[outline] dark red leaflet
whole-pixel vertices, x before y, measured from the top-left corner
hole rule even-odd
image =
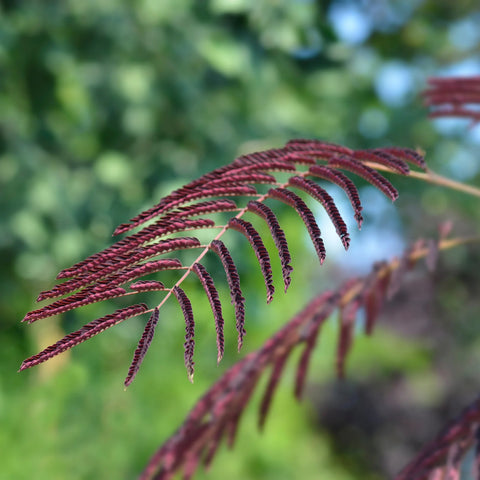
[[[151,316],[146,325],[143,333],[135,351],[132,362],[129,368],[127,376],[124,382],[125,387],[129,386],[133,381],[148,350],[151,344],[159,317],[159,310],[157,306],[152,313]]]
[[[294,139],[287,142],[286,147],[287,149],[292,150],[292,149],[304,151],[309,151],[313,150],[326,151],[343,154],[351,155],[354,151],[346,147],[328,142],[318,140],[302,139]]]
[[[139,292],[154,291],[160,291],[165,290],[165,287],[163,283],[159,281],[149,280],[151,281],[138,281],[134,283],[130,284],[129,288],[132,290]]]
[[[354,158],[361,161],[371,161],[387,167],[393,170],[397,173],[403,175],[408,175],[410,172],[409,166],[403,159],[396,156],[391,152],[381,149],[369,149],[365,150],[358,150],[354,152],[353,157]]]
[[[152,218],[157,215],[158,212],[167,205],[184,197],[194,192],[202,189],[203,184],[212,179],[217,178],[233,167],[230,165],[226,165],[206,174],[184,186],[174,191],[162,199],[159,203],[131,219],[129,223],[125,223],[118,226],[113,235],[119,234],[132,229],[137,225],[144,222],[147,218]]]
[[[180,262],[175,259],[164,259],[153,262],[148,262],[135,266],[140,260],[169,251],[171,251],[171,245],[183,245],[183,248],[194,248],[200,245],[197,239],[190,239],[192,240],[176,239],[158,245],[136,255],[131,257],[126,256],[125,260],[122,261],[94,272],[83,273],[76,277],[54,287],[48,291],[42,292],[41,296],[41,300],[56,297],[67,294],[85,286],[95,283],[103,283],[107,286],[112,286],[121,284],[136,277],[129,277],[130,273],[134,271],[141,271],[149,266],[155,265],[159,267],[159,270],[164,269],[181,268]],[[125,275],[127,280],[115,284],[115,279],[120,279]]]
[[[217,336],[217,363],[219,363],[223,357],[224,351],[224,321],[222,313],[222,308],[218,292],[215,286],[212,278],[203,265],[199,263],[193,263],[192,269],[198,276],[204,288],[210,303],[214,317]]]
[[[241,166],[236,167],[228,172],[229,176],[240,174],[248,173],[258,171],[277,171],[290,172],[296,170],[295,166],[290,163],[286,161],[280,160],[269,160],[256,164],[252,164]]]
[[[245,155],[239,157],[232,163],[235,167],[251,165],[252,164],[263,164],[270,161],[285,161],[283,157],[286,152],[284,148],[279,149],[271,149],[263,151],[255,152]]]
[[[268,252],[260,236],[251,223],[238,218],[233,218],[228,222],[228,227],[243,233],[251,245],[256,255],[259,262],[264,279],[267,292],[267,303],[271,302],[273,298],[274,290],[272,279],[272,273],[270,259]]]
[[[30,312],[24,317],[23,322],[33,323],[35,321],[59,314],[90,304],[109,299],[117,298],[126,294],[126,290],[122,288],[113,288],[97,292],[93,291],[85,294],[81,292],[80,293],[54,302],[39,309]]]
[[[114,234],[116,235],[132,229],[156,216],[189,202],[209,197],[224,196],[243,196],[254,195],[258,192],[252,187],[246,186],[231,186],[212,188],[204,188],[202,184],[202,188],[193,189],[190,191],[186,191],[185,194],[171,200],[139,214],[131,220],[131,223],[122,224],[115,230]]]
[[[220,199],[216,200],[194,203],[190,205],[183,206],[166,214],[162,219],[166,221],[170,219],[175,220],[183,218],[206,214],[233,211],[237,209],[237,205],[233,200],[227,199]]]
[[[283,230],[280,226],[277,218],[274,213],[268,206],[263,203],[255,201],[250,201],[247,205],[247,209],[263,218],[269,227],[272,237],[278,250],[281,263],[282,275],[286,292],[291,282],[291,278],[290,276],[293,269],[290,264],[291,258],[286,238]]]
[[[394,155],[399,158],[401,158],[410,163],[419,167],[426,172],[427,166],[424,159],[422,155],[414,150],[406,148],[390,147],[381,148],[382,152],[390,153]]]
[[[195,341],[194,342],[195,326],[193,311],[190,300],[185,293],[179,286],[175,286],[172,291],[177,299],[184,315],[185,325],[184,359],[188,377],[191,382],[193,382],[194,366],[195,362],[193,361]]]
[[[245,309],[244,305],[245,301],[240,286],[240,278],[235,264],[227,248],[221,240],[215,240],[211,242],[210,247],[220,258],[226,274],[231,297],[231,301],[234,306],[235,310],[236,326],[238,334],[238,351],[242,346],[243,342],[243,338],[246,332],[244,328],[245,318]]]
[[[361,213],[363,209],[359,195],[358,190],[353,182],[345,175],[340,171],[336,170],[336,169],[321,165],[311,166],[308,171],[308,175],[324,179],[336,184],[345,191],[355,212],[354,217],[356,219],[359,230],[360,229],[363,221]]]
[[[207,183],[205,187],[211,188],[218,186],[225,186],[231,184],[239,185],[247,183],[254,184],[275,184],[277,179],[273,176],[265,173],[258,173],[247,173],[224,176],[223,178],[213,180]]]
[[[398,192],[388,180],[373,169],[352,158],[345,156],[338,156],[330,159],[328,165],[332,167],[341,168],[348,170],[360,176],[377,188],[394,202],[398,197]]]
[[[271,197],[281,201],[294,208],[303,220],[316,251],[321,264],[322,264],[326,256],[326,252],[319,227],[312,212],[299,196],[288,190],[281,188],[269,190],[268,194]]]
[[[20,367],[20,371],[39,364],[81,343],[124,320],[137,316],[145,312],[148,308],[146,304],[142,303],[117,310],[113,313],[92,321],[85,325],[80,329],[67,335],[63,338],[45,349],[41,352],[25,360]]]
[[[321,203],[329,216],[335,228],[337,233],[341,240],[345,250],[348,250],[350,239],[346,225],[337,208],[332,197],[322,188],[313,181],[297,176],[291,178],[289,181],[290,184],[304,191]]]
[[[102,265],[106,265],[110,262],[125,255],[126,253],[134,251],[144,244],[164,235],[187,230],[206,228],[216,225],[211,219],[197,219],[193,220],[187,219],[162,219],[138,232],[118,241],[113,245],[98,253],[93,255],[71,267],[64,270],[58,274],[57,279],[76,276]]]

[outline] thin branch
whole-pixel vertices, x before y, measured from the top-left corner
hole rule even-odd
[[[465,193],[473,196],[480,197],[480,188],[450,179],[434,172],[434,171],[428,168],[427,172],[411,171],[408,176],[422,180],[432,184],[434,184]],[[391,173],[398,174],[398,173],[391,169],[373,162],[363,162],[366,164],[378,170],[386,171]]]

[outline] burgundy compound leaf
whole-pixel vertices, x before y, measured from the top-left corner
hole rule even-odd
[[[190,205],[184,206],[170,212],[163,217],[162,218],[163,221],[170,219],[178,219],[206,214],[224,212],[237,210],[237,205],[233,200],[227,199],[220,199],[216,200],[195,203]]]
[[[291,282],[291,278],[290,276],[293,269],[290,264],[291,258],[284,231],[280,226],[276,216],[272,210],[266,205],[260,202],[254,201],[250,201],[247,205],[247,209],[263,218],[269,227],[272,237],[278,250],[281,263],[282,273],[285,289],[286,292]]]
[[[274,288],[272,281],[272,273],[270,259],[268,252],[260,236],[251,223],[238,218],[232,218],[228,223],[228,227],[240,232],[245,235],[252,247],[256,255],[259,262],[264,279],[267,292],[267,304],[273,300]]]
[[[326,257],[326,253],[320,230],[312,212],[301,198],[291,191],[281,188],[277,188],[275,189],[271,189],[268,193],[270,197],[281,201],[294,208],[303,220],[316,250],[320,262],[322,265]]]
[[[218,292],[215,286],[212,278],[203,265],[199,263],[193,263],[192,269],[196,274],[200,280],[206,293],[210,303],[215,320],[215,324],[217,336],[217,363],[221,362],[224,352],[224,321],[222,313],[222,308]]]
[[[289,161],[295,164],[312,165],[316,164],[316,156],[312,153],[308,152],[288,151],[282,157],[283,160]]]
[[[286,151],[283,147],[283,149],[273,149],[255,152],[238,157],[232,164],[237,167],[242,166],[255,165],[264,165],[269,162],[279,162],[277,161],[285,162],[285,157]]]
[[[113,313],[92,321],[85,325],[80,329],[67,335],[60,340],[45,349],[41,352],[25,360],[20,367],[20,371],[35,366],[85,341],[100,333],[106,329],[111,327],[125,320],[139,315],[145,312],[148,308],[146,304],[142,303],[117,310]]]
[[[335,153],[351,155],[354,151],[346,147],[328,142],[318,140],[306,139],[294,139],[287,142],[286,147],[289,149],[294,149],[304,151],[316,151],[322,149]]]
[[[236,326],[238,334],[238,350],[241,349],[243,342],[243,338],[246,333],[244,328],[245,318],[245,309],[244,305],[245,301],[240,286],[240,278],[235,264],[227,248],[221,240],[213,240],[210,245],[210,247],[220,258],[226,274],[231,297],[231,301],[234,306],[235,310]]]
[[[139,292],[154,291],[160,291],[165,290],[165,287],[163,283],[159,281],[155,281],[151,280],[152,281],[138,281],[134,283],[130,284],[129,288],[132,290]]]
[[[129,368],[127,376],[124,382],[125,387],[127,387],[132,383],[151,344],[159,317],[159,310],[157,306],[152,313],[151,316],[146,325],[144,331],[135,351],[132,362]]]
[[[193,384],[194,368],[194,361],[193,361],[195,341],[194,342],[195,325],[192,306],[189,299],[183,290],[179,287],[175,286],[172,291],[177,299],[184,315],[185,325],[184,359],[188,377]]]
[[[262,172],[269,171],[292,172],[296,171],[296,167],[290,163],[286,161],[282,160],[268,160],[261,163],[255,164],[245,165],[236,167],[228,172],[228,176],[230,176],[253,172],[258,171]]]
[[[255,184],[272,184],[276,183],[276,179],[274,176],[264,173],[260,172],[254,173],[238,173],[234,175],[233,174],[217,179],[210,181],[205,186],[210,188],[218,185],[235,184],[242,184],[246,183]]]

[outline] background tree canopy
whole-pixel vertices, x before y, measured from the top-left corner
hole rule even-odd
[[[38,2],[3,1],[0,22],[0,281],[2,294],[0,298],[0,450],[2,454],[1,478],[134,478],[159,443],[173,431],[202,392],[237,358],[234,329],[227,333],[226,357],[218,369],[209,306],[192,281],[190,295],[198,312],[197,372],[194,386],[187,381],[182,361],[183,327],[174,301],[163,310],[154,344],[134,385],[125,393],[121,384],[143,325],[132,321],[32,371],[16,374],[21,360],[88,320],[107,313],[98,305],[26,328],[19,322],[39,291],[51,287],[57,271],[108,245],[112,229],[172,190],[243,153],[278,146],[295,137],[317,138],[359,149],[389,145],[423,148],[434,171],[478,185],[480,127],[467,129],[468,122],[449,119],[429,121],[418,95],[430,75],[479,73],[480,9],[470,1],[345,1],[151,0]],[[319,478],[383,478],[398,470],[450,412],[455,411],[478,391],[478,298],[476,285],[478,250],[461,248],[445,257],[435,278],[413,278],[408,288],[417,294],[401,316],[392,304],[375,339],[357,340],[346,383],[335,384],[332,379],[334,323],[327,327],[312,370],[310,394],[304,405],[295,405],[287,381],[277,398],[265,434],[257,435],[253,408],[243,423],[235,452],[220,455],[210,472],[197,478]],[[355,231],[348,254],[324,225],[330,256],[321,271],[311,269],[306,237],[292,235],[297,280],[288,295],[267,306],[254,293],[263,287],[259,272],[247,275],[256,259],[245,250],[243,282],[247,298],[247,331],[244,352],[252,350],[302,306],[312,294],[354,272],[364,272],[373,261],[391,256],[419,235],[434,235],[440,220],[453,219],[457,232],[477,232],[480,210],[466,197],[407,179],[393,179],[401,194],[396,209],[368,186],[361,190],[366,219],[361,234]],[[296,219],[284,218],[285,229],[299,229]]]

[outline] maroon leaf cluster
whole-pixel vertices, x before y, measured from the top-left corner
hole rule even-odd
[[[134,314],[153,312],[138,346],[125,384],[131,383],[149,347],[158,318],[156,311],[172,294],[178,298],[186,322],[185,361],[189,378],[193,377],[194,324],[193,309],[186,293],[180,287],[193,270],[202,284],[211,305],[217,333],[217,359],[222,359],[224,348],[222,304],[214,280],[202,264],[203,257],[211,250],[219,258],[225,271],[235,314],[239,349],[245,334],[245,301],[240,286],[240,279],[233,257],[221,238],[227,229],[237,230],[247,238],[258,260],[267,291],[267,302],[271,301],[275,290],[271,260],[261,234],[246,217],[260,216],[268,227],[278,252],[285,291],[291,283],[292,261],[285,234],[274,211],[275,204],[284,203],[294,208],[305,224],[321,263],[325,260],[326,252],[317,218],[304,200],[291,189],[300,190],[324,207],[346,250],[350,241],[347,226],[331,196],[317,183],[318,179],[339,185],[350,200],[358,227],[362,222],[362,207],[356,186],[343,170],[361,176],[394,201],[398,193],[389,181],[371,166],[376,164],[389,167],[393,172],[408,175],[410,163],[424,169],[425,165],[420,154],[410,149],[388,148],[355,151],[345,147],[315,140],[292,140],[283,147],[241,156],[230,164],[206,174],[166,196],[157,204],[116,229],[115,234],[125,233],[137,227],[141,228],[102,251],[60,272],[57,278],[63,281],[38,296],[38,301],[50,300],[50,303],[28,313],[23,320],[29,323],[93,303],[120,297],[142,295],[142,303],[147,292],[163,292],[162,298]],[[54,356],[102,331],[106,320],[98,319],[77,332],[69,334],[42,352],[24,361],[22,370]],[[196,259],[188,265],[168,256],[186,249],[199,250]],[[187,231],[212,228],[212,239],[204,245]],[[178,271],[178,280],[172,285],[167,285],[158,278],[165,270]]]
[[[265,374],[270,376],[260,404],[258,426],[263,427],[275,392],[287,362],[294,350],[300,349],[301,353],[296,369],[294,390],[297,400],[301,398],[312,353],[316,345],[322,325],[338,308],[339,314],[339,327],[336,364],[338,375],[343,377],[346,359],[354,341],[354,330],[359,310],[364,308],[367,318],[365,333],[371,334],[383,302],[387,299],[390,283],[399,280],[408,269],[412,268],[419,258],[426,257],[434,246],[431,242],[419,241],[408,250],[403,258],[377,264],[368,276],[351,279],[335,291],[328,291],[318,295],[298,314],[273,336],[259,349],[251,353],[231,367],[207,392],[193,408],[177,432],[167,440],[153,456],[141,476],[141,480],[166,480],[173,477],[177,472],[182,471],[184,478],[190,478],[200,464],[208,467],[220,443],[224,438],[229,447],[233,446],[240,418],[261,378]],[[458,438],[465,433],[451,428],[451,434]],[[475,414],[480,414],[480,403],[477,404]],[[405,475],[402,479],[418,478]]]
[[[480,123],[480,76],[473,76],[471,77],[433,77],[428,80],[429,86],[423,93],[424,100],[426,105],[431,107],[435,107],[429,114],[430,117],[457,117],[466,118],[472,120],[472,124]]]

